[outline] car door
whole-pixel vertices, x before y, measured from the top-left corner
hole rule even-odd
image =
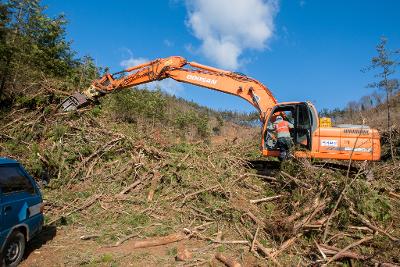
[[[29,207],[33,206],[38,201],[34,186],[19,164],[5,164],[0,166],[0,178],[1,200],[1,228],[6,230],[24,222],[30,215]]]

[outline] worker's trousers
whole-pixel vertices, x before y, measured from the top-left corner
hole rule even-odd
[[[281,160],[285,160],[289,157],[290,153],[290,150],[292,146],[292,142],[291,138],[287,137],[282,137],[277,139],[277,146],[280,152],[279,159]]]

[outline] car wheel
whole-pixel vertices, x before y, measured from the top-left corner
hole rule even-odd
[[[12,267],[16,267],[19,264],[23,257],[25,250],[26,240],[25,242],[25,237],[22,233],[18,231],[14,231],[8,238],[2,253],[3,259],[2,259],[4,266]]]

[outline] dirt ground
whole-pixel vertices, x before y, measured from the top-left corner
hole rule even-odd
[[[25,254],[25,258],[20,265],[21,267],[58,266],[217,266],[225,266],[214,258],[214,254],[223,250],[220,245],[210,244],[208,242],[194,239],[187,239],[177,242],[165,245],[147,248],[132,248],[135,238],[131,239],[118,246],[101,245],[94,240],[82,240],[81,238],[85,233],[85,227],[69,227],[46,227],[40,235],[29,243]],[[240,256],[240,260],[244,266],[260,266],[256,259],[246,251],[246,246],[243,246],[243,252]],[[178,246],[183,247],[192,253],[192,257],[185,261],[176,261],[176,255]]]

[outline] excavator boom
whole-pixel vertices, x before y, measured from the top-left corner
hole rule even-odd
[[[114,91],[168,78],[173,79],[177,81],[211,89],[241,97],[254,106],[260,112],[260,120],[264,121],[267,110],[274,106],[277,102],[268,88],[258,81],[242,74],[219,69],[207,66],[194,62],[188,62],[183,57],[175,56],[158,59],[112,74],[107,73],[99,79],[94,81],[88,90],[84,91],[82,94],[76,93],[65,100],[61,105],[61,111],[69,111],[78,108],[103,95]]]

